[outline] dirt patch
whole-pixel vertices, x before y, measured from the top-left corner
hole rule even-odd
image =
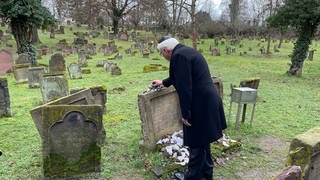
[[[262,165],[264,167],[258,167],[250,169],[249,171],[244,173],[242,172],[238,174],[237,175],[243,179],[253,179],[266,180],[271,178],[275,176],[284,168],[285,162],[289,148],[289,143],[277,137],[271,136],[264,136],[255,140],[261,150],[261,152],[257,155],[261,155],[265,157],[270,160],[270,162],[266,164]]]

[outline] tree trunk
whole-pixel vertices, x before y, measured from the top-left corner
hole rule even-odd
[[[115,18],[112,20],[113,24],[113,28],[114,34],[118,34],[118,32],[119,20]]]
[[[191,10],[192,26],[193,36],[192,40],[193,48],[196,49],[197,49],[197,36],[196,25],[195,10],[195,6],[196,0],[192,0]]]
[[[295,44],[291,59],[291,63],[290,68],[288,72],[291,75],[301,77],[302,75],[302,69],[305,58],[306,59],[309,47],[309,46],[311,43],[312,38],[313,38],[316,31],[317,27],[318,24],[314,24],[306,23],[299,31],[299,36]]]
[[[32,27],[32,30],[30,31],[31,35],[30,33],[31,40],[31,43],[34,44],[41,43],[38,35],[38,31],[36,27]]]
[[[15,39],[17,46],[17,52],[18,54],[22,53],[22,44],[25,42],[30,42],[30,35],[31,35],[30,31],[31,27],[30,27],[26,24],[19,22],[17,22],[13,20],[12,22],[11,20],[11,25],[12,33]]]
[[[271,40],[271,36],[270,29],[268,30],[267,41],[267,54],[271,54],[270,48]]]

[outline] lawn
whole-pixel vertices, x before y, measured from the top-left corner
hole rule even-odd
[[[284,43],[279,53],[274,53],[269,56],[261,55],[257,46],[260,40],[243,40],[244,48],[237,47],[237,52],[230,55],[225,55],[225,45],[218,45],[223,55],[219,56],[211,56],[209,50],[210,44],[214,44],[212,39],[206,39],[198,44],[198,48],[202,49],[212,74],[221,78],[224,86],[224,106],[226,115],[228,119],[230,96],[230,84],[238,85],[240,81],[249,78],[257,77],[261,79],[258,91],[258,99],[252,128],[248,125],[249,114],[246,122],[240,126],[238,130],[234,129],[236,105],[234,105],[230,124],[226,132],[232,139],[241,140],[242,144],[241,149],[224,159],[224,165],[215,168],[215,179],[268,179],[284,167],[284,161],[287,155],[288,143],[295,136],[319,125],[320,121],[320,108],[319,104],[320,94],[319,88],[320,82],[320,53],[319,42],[313,42],[312,47],[317,50],[313,61],[306,60],[303,69],[303,74],[301,78],[291,77],[286,74],[290,60],[288,56],[293,48],[292,42]],[[108,59],[101,52],[88,61],[92,73],[84,75],[83,79],[75,80],[68,79],[70,89],[103,85],[108,88],[107,101],[107,113],[103,118],[104,127],[107,134],[102,151],[103,172],[98,177],[104,179],[153,179],[153,175],[150,171],[150,167],[162,167],[168,160],[156,151],[145,150],[138,145],[142,137],[140,120],[137,101],[137,95],[147,89],[152,79],[162,79],[167,77],[169,71],[162,71],[147,73],[143,73],[143,66],[152,63],[157,63],[168,67],[169,63],[160,57],[159,53],[150,54],[150,58],[145,58],[139,53],[134,56],[127,55],[123,52],[133,42],[116,42],[124,59],[118,61],[114,60],[122,70],[122,76],[114,76],[95,66],[97,61]],[[0,150],[2,154],[0,158],[0,179],[40,179],[42,162],[41,153],[41,140],[31,117],[29,111],[41,104],[42,98],[40,89],[29,89],[27,84],[16,84],[13,74],[2,75],[8,79],[11,106],[13,117],[0,119]],[[38,32],[43,43],[51,47],[61,39],[66,39],[71,44],[74,37],[67,26],[65,35],[56,35],[56,39],[49,39],[49,32]],[[95,42],[98,47],[102,44],[107,42],[101,35],[98,39],[89,38],[89,42]],[[72,55],[65,58],[67,65],[77,60],[77,55]],[[47,55],[37,62],[47,64],[51,55]],[[247,51],[247,55],[239,56],[239,51]],[[185,44],[191,45],[191,40],[184,40]],[[115,90],[120,87],[125,90],[120,92]],[[162,60],[150,60],[154,57],[158,57]],[[251,106],[249,105],[247,112],[251,112]],[[168,178],[165,173],[163,179]],[[254,49],[248,52],[249,47]],[[13,40],[8,43],[15,44]],[[80,31],[86,31],[83,27]],[[77,31],[74,26],[73,31]],[[262,45],[266,46],[265,41]]]

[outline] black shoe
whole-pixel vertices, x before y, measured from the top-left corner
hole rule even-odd
[[[174,172],[174,176],[179,180],[184,180],[184,173],[180,172],[176,172],[175,174]]]

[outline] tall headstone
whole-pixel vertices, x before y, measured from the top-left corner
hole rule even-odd
[[[40,79],[41,84],[40,85],[42,95],[43,99],[43,102],[47,103],[48,102],[61,97],[69,95],[69,93],[68,82],[66,78],[63,74],[57,75],[59,74],[43,74]]]
[[[66,67],[64,58],[61,53],[57,53],[53,55],[52,55],[50,60],[49,63],[49,73],[64,73],[66,71]]]
[[[10,100],[8,86],[7,79],[5,78],[0,78],[0,118],[3,117],[11,117],[12,115],[10,105]]]
[[[82,74],[81,69],[79,65],[80,64],[75,63],[71,63],[68,68],[68,72],[69,72],[70,79],[80,79],[82,78]]]
[[[88,64],[86,54],[84,50],[80,50],[78,53],[78,64],[82,67],[86,67]]]
[[[12,72],[13,70],[13,61],[11,53],[5,50],[0,50],[0,74],[9,73],[7,72]]]
[[[40,86],[40,74],[45,72],[45,67],[29,67],[28,72],[28,80],[29,88],[39,88]]]
[[[99,172],[101,171],[101,146],[104,142],[105,134],[102,118],[102,109],[100,105],[54,105],[46,104],[36,108],[30,112],[42,140],[42,148],[43,172],[44,178],[70,178],[82,176],[83,177],[86,173]]]

